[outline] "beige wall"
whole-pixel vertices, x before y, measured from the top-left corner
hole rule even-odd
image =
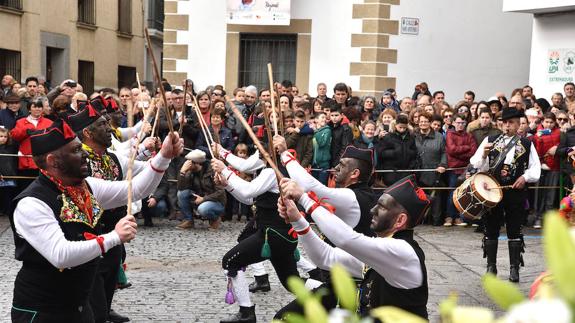
[[[69,36],[70,45],[69,68],[71,78],[77,79],[78,60],[85,60],[94,62],[95,72],[94,87],[117,87],[117,65],[136,67],[141,77],[144,73],[145,41],[143,35],[144,18],[142,12],[142,0],[132,0],[132,34],[131,38],[117,34],[118,0],[96,0],[96,28],[88,29],[77,26],[77,10],[76,1],[64,0],[25,0],[22,12],[14,13],[7,10],[0,10],[0,30],[7,31],[0,34],[0,48],[20,51],[22,59],[22,78],[32,75],[45,74],[41,69],[41,31]]]

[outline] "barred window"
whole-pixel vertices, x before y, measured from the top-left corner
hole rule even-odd
[[[123,87],[127,87],[131,88],[134,83],[137,82],[136,75],[136,67],[122,66],[118,65],[118,89],[122,88]]]
[[[269,87],[269,82],[267,64],[272,62],[273,68],[273,75],[274,81],[280,82],[287,79],[295,82],[296,76],[297,35],[289,34],[242,34],[240,36],[240,62],[238,80],[239,86],[255,85],[259,89]]]
[[[78,60],[78,81],[83,87],[85,93],[90,94],[94,92],[94,62]]]
[[[78,16],[77,21],[81,23],[92,25],[96,24],[96,0],[78,0]]]
[[[118,0],[118,31],[125,34],[132,34],[132,7],[131,9],[132,1],[130,0]]]
[[[4,49],[0,49],[0,76],[7,75],[12,75],[15,80],[21,80],[21,53],[18,51],[13,51]]]
[[[22,0],[0,0],[0,7],[3,7],[12,9],[21,10],[23,9],[22,4]]]
[[[149,0],[148,5],[148,28],[155,29],[159,31],[163,31],[164,19],[164,0]]]

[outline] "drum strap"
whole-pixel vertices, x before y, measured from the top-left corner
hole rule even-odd
[[[497,158],[491,166],[490,164],[489,174],[490,172],[493,176],[493,173],[500,165],[505,159],[508,153],[511,150],[512,146],[513,148],[519,139],[520,139],[519,136],[514,136],[498,156]]]

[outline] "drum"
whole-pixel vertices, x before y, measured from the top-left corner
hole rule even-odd
[[[455,208],[468,220],[475,220],[480,219],[485,212],[494,207],[503,199],[503,193],[497,180],[490,175],[485,173],[477,173],[464,181],[459,187],[454,190],[453,198],[452,198]]]

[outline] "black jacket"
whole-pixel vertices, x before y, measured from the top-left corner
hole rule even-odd
[[[382,138],[377,145],[378,169],[387,170],[410,169],[415,169],[419,166],[418,155],[415,140],[413,135],[407,132],[403,135],[396,132],[391,132]],[[387,173],[383,173],[382,177],[386,185],[390,185],[402,178],[408,175],[408,173],[389,172]]]
[[[566,132],[561,134],[560,141],[559,145],[558,145],[556,153],[559,157],[561,170],[565,173],[570,175],[575,173],[575,169],[573,167],[572,160],[566,156],[571,151],[571,147],[575,146],[575,126],[570,128]]]
[[[331,167],[335,167],[339,163],[340,157],[347,146],[352,144],[353,140],[353,134],[351,128],[347,124],[343,124],[334,125],[330,123],[330,126],[332,130],[331,153]]]

